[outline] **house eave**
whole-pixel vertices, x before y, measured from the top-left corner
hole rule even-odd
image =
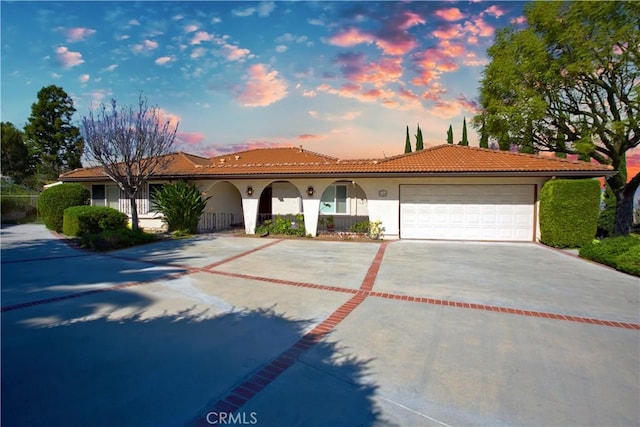
[[[154,180],[175,180],[179,179],[196,180],[270,179],[319,178],[332,178],[338,176],[377,178],[454,177],[576,177],[589,178],[608,177],[618,173],[612,170],[584,170],[580,171],[564,170],[550,171],[471,171],[429,172],[352,172],[344,171],[309,173],[261,173],[239,174],[215,174],[179,175],[175,174],[167,175],[155,175],[150,178]],[[110,177],[100,177],[62,178],[66,182],[86,182],[109,181]]]

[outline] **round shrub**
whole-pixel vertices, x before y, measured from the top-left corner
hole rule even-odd
[[[98,233],[108,230],[112,230],[126,228],[127,224],[127,215],[109,207],[95,206],[76,206],[65,209],[64,213],[63,228],[63,234],[70,236],[80,236],[85,234]]]
[[[74,183],[65,183],[48,188],[42,192],[38,198],[38,210],[47,228],[54,231],[62,232],[63,226],[64,210],[69,207],[83,205],[87,205],[90,198],[90,194],[89,190],[80,184]]]

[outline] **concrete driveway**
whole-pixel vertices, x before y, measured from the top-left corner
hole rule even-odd
[[[187,425],[331,426],[532,425],[639,425],[640,413],[640,279],[535,244],[465,243],[414,241],[366,243],[247,238],[210,235],[185,240],[167,241],[107,254],[95,254],[72,249],[41,226],[23,225],[1,229],[2,329],[2,425],[180,426]]]

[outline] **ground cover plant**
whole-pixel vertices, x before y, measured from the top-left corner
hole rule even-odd
[[[627,237],[620,237],[608,238],[601,240],[595,240],[590,243],[584,245],[580,248],[579,255],[584,258],[612,267],[620,271],[640,277],[640,235],[632,234]]]

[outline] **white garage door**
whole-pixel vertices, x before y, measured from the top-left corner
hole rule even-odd
[[[531,241],[534,237],[534,185],[400,185],[400,238],[469,240]]]

